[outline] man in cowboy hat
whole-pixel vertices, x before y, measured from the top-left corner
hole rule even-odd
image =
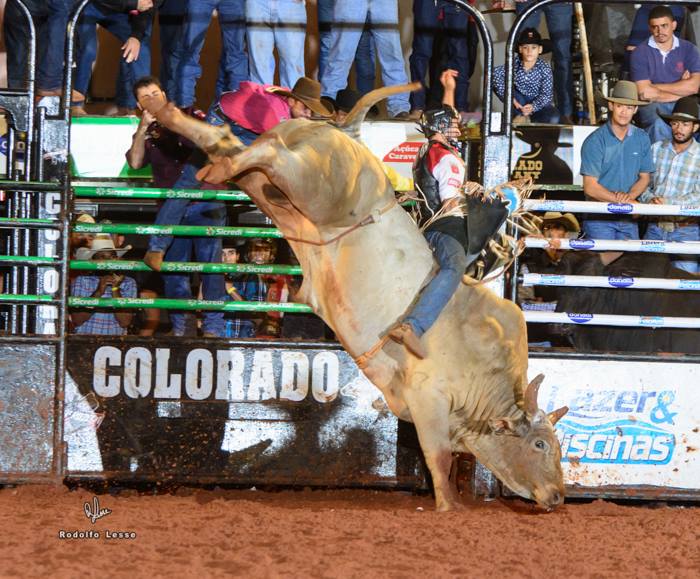
[[[648,131],[652,142],[671,138],[671,129],[655,115],[656,111],[668,114],[672,109],[675,102],[682,97],[696,94],[700,88],[700,53],[695,45],[674,35],[677,25],[673,11],[668,6],[655,6],[649,13],[648,21],[651,34],[648,41],[638,45],[631,54],[630,61],[631,80],[635,81],[641,97],[652,104],[641,111],[639,115],[640,125]]]
[[[137,285],[134,279],[130,277],[110,272],[102,275],[78,275],[71,285],[71,295],[77,297],[102,298],[137,298]],[[117,335],[125,335],[133,317],[133,313],[128,310],[95,311],[91,309],[71,310],[70,318],[76,334]],[[115,247],[112,237],[107,234],[99,234],[93,238],[89,247],[77,248],[75,256],[77,260],[118,260],[129,250],[131,246]]]
[[[700,144],[693,138],[700,128],[700,118],[697,99],[693,95],[677,100],[671,114],[658,113],[659,117],[670,127],[673,139],[656,142],[652,147],[652,154],[656,169],[652,185],[639,199],[645,202],[659,204],[700,206]],[[700,241],[700,221],[696,218],[673,217],[669,216],[650,221],[644,239],[679,242],[690,241]],[[685,256],[683,260],[675,260],[671,263],[676,267],[692,273],[699,273],[700,269],[697,256]]]
[[[608,97],[602,97],[608,102],[609,120],[586,138],[581,149],[581,167],[580,172],[583,177],[583,186],[586,199],[614,203],[630,203],[635,201],[647,187],[654,169],[649,138],[646,132],[632,125],[631,121],[639,107],[648,104],[638,98],[636,85],[629,81],[618,81]],[[583,221],[583,228],[586,236],[592,239],[639,239],[637,223],[628,219],[620,220],[608,215],[597,215]]]

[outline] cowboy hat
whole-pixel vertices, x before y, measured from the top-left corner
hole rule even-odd
[[[518,130],[514,131],[517,138],[526,143],[532,145],[537,145],[541,146],[547,143],[556,143],[557,148],[568,148],[573,147],[573,143],[569,142],[564,142],[560,140],[560,127],[550,125],[544,126],[537,125],[528,127],[519,126]]]
[[[120,258],[131,249],[131,245],[128,245],[121,248],[116,248],[110,235],[101,234],[92,239],[89,248],[83,247],[77,249],[75,255],[77,260],[88,260],[92,259],[96,253],[103,251],[113,251]]]
[[[300,77],[295,84],[292,90],[277,87],[273,87],[268,90],[280,96],[290,97],[298,100],[302,102],[312,111],[318,115],[328,117],[333,114],[320,102],[321,90],[321,85],[316,81],[307,77]]]
[[[542,228],[547,223],[551,223],[553,222],[561,225],[569,232],[578,234],[580,231],[580,226],[578,221],[574,215],[570,213],[550,212],[546,212],[542,218]]]
[[[634,106],[644,106],[649,104],[649,101],[645,101],[639,100],[639,98],[636,84],[633,82],[624,80],[620,80],[615,85],[610,93],[610,96],[606,97],[599,90],[596,94],[596,98],[619,104]]]
[[[700,123],[697,98],[694,96],[686,96],[676,101],[672,113],[669,115],[663,114],[657,110],[657,114],[668,124],[672,121],[690,121],[694,123]]]
[[[525,45],[537,45],[542,47],[542,52],[543,54],[551,52],[551,41],[548,39],[543,39],[538,31],[533,28],[525,28],[519,35],[517,41],[514,46],[514,51],[518,52],[520,46]]]

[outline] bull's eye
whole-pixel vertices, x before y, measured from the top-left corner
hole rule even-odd
[[[535,447],[539,450],[545,450],[546,446],[545,442],[542,440],[539,440],[535,441]]]

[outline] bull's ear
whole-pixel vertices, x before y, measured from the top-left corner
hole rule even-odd
[[[502,417],[489,420],[489,427],[494,434],[499,435],[524,436],[526,427],[521,420],[508,417]]]

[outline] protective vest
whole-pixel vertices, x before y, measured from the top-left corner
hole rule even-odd
[[[442,204],[439,193],[439,184],[433,175],[428,164],[428,153],[431,147],[441,147],[453,154],[453,150],[446,145],[438,141],[429,141],[421,147],[413,167],[414,181],[417,190],[420,188],[419,197],[422,193],[426,200],[427,206],[421,202],[417,203],[418,215],[418,223],[420,227],[433,216],[440,208]]]

